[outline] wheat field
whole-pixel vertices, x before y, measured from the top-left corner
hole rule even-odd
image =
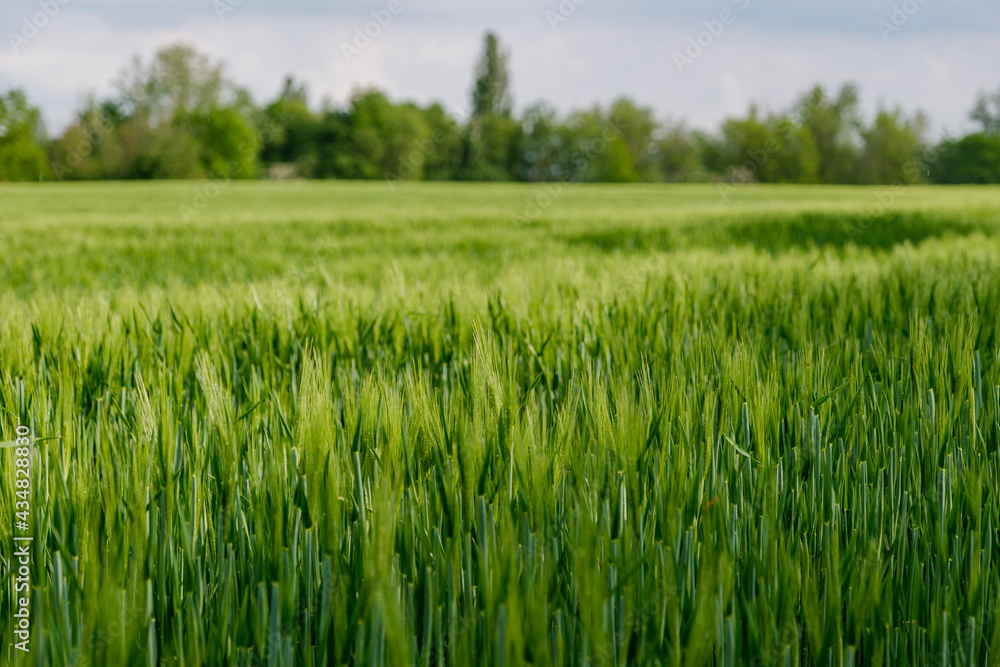
[[[996,665],[1000,660],[1000,496],[1000,189],[658,186],[176,182],[0,186],[0,439],[12,445],[0,450],[0,550],[2,663],[14,665]],[[31,536],[29,593],[15,592],[21,562],[13,555],[17,536]],[[20,599],[30,612],[30,653],[15,648]],[[28,452],[30,493],[18,495],[16,449]]]

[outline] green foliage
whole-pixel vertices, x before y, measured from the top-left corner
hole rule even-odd
[[[808,127],[798,125],[786,117],[772,116],[766,119],[759,119],[756,108],[752,108],[746,120],[732,119],[723,124],[722,163],[732,170],[730,180],[741,182],[786,183],[816,183],[819,160],[813,136]]]
[[[261,140],[260,160],[265,164],[272,165],[277,164],[294,165],[296,175],[313,176],[316,171],[316,136],[318,129],[318,124],[308,105],[308,96],[304,85],[297,85],[292,77],[288,77],[280,96],[262,110],[257,124],[263,129]]]
[[[181,43],[159,49],[148,66],[137,56],[115,81],[124,104],[136,113],[140,112],[149,117],[150,124],[154,126],[170,122],[190,114],[199,112],[206,113],[212,108],[221,104],[227,95],[235,94],[235,87],[224,78],[222,65],[189,45]]]
[[[999,189],[914,187],[870,227],[844,234],[883,188],[745,187],[722,203],[711,186],[562,186],[560,197],[533,226],[511,226],[508,208],[552,186],[406,184],[326,184],[231,183],[192,224],[174,213],[195,183],[0,187],[5,252],[0,257],[0,440],[11,440],[19,423],[31,429],[32,664],[372,665],[747,664],[989,664],[998,653],[1000,484]],[[12,637],[13,590],[0,587],[0,633]],[[0,513],[13,516],[14,489],[2,484]],[[13,480],[13,454],[0,448],[0,475]],[[3,558],[0,577],[9,582],[16,561]],[[10,545],[12,525],[2,522],[0,540]]]
[[[490,115],[479,118],[473,118],[468,129],[462,176],[466,180],[489,181],[498,181],[509,180],[517,160],[522,128],[518,121],[507,115]]]
[[[924,115],[918,114],[912,118],[906,118],[901,109],[889,110],[880,110],[872,127],[862,132],[863,147],[860,162],[862,183],[921,182],[925,179],[924,175],[908,167],[923,150],[928,122]],[[916,180],[911,177],[916,174],[920,174]]]
[[[172,122],[153,128],[145,115],[121,115],[121,107],[111,103],[98,107],[93,104],[80,114],[77,119],[51,147],[52,167],[54,174],[59,180],[196,178],[205,175],[199,160],[199,146],[192,132],[182,124]]]
[[[213,175],[227,175],[233,178],[253,178],[256,174],[256,163],[259,150],[259,142],[257,130],[239,110],[233,107],[214,107],[203,113],[193,114],[187,121],[200,148],[200,160],[207,172]]]
[[[620,120],[598,106],[586,111],[574,113],[567,119],[565,128],[566,144],[571,150],[566,156],[562,171],[571,175],[570,180],[597,182],[636,182],[641,178],[637,168],[639,162],[648,160],[651,138],[640,125],[629,128],[626,123],[634,122],[630,112],[636,110],[629,104],[623,104],[619,101],[618,107],[620,112],[624,111]],[[639,154],[631,153],[627,142],[630,138]]]
[[[649,181],[661,181],[656,162],[656,149],[654,138],[659,127],[652,108],[636,106],[629,98],[619,98],[612,103],[607,113],[607,123],[616,133],[614,150],[620,153],[623,147],[625,156],[618,158],[628,162],[627,168],[620,170],[626,178],[608,180]]]
[[[707,180],[705,158],[705,138],[703,134],[691,132],[682,124],[672,124],[658,129],[654,148],[660,172],[666,182],[675,182]]]
[[[477,118],[486,118],[492,116],[511,116],[513,103],[509,89],[510,81],[508,66],[509,54],[500,47],[499,37],[495,33],[489,32],[484,37],[484,48],[476,67],[472,98],[472,115]]]
[[[343,116],[349,141],[345,151],[342,147],[338,155],[336,176],[344,178],[379,179],[422,179],[424,164],[424,151],[430,139],[431,131],[421,110],[411,104],[393,105],[382,92],[373,89],[355,92],[349,111]]]
[[[137,58],[117,79],[120,97],[100,104],[91,101],[77,119],[51,147],[53,170],[58,179],[164,179],[215,177],[248,178],[255,176],[259,144],[256,128],[251,121],[247,96],[223,77],[221,65],[186,45],[175,45],[159,50],[148,66]]]
[[[1000,184],[1000,134],[979,133],[967,136],[957,141],[946,142],[938,148],[939,154],[938,163],[933,167],[934,181],[942,183]]]
[[[973,120],[980,124],[983,132],[989,134],[1000,134],[1000,89],[992,93],[984,93],[979,96],[973,109],[970,116]]]
[[[440,104],[432,104],[422,112],[430,133],[430,144],[424,141],[420,148],[423,154],[423,172],[425,180],[456,180],[460,172],[463,146],[462,130],[458,122],[452,118]]]
[[[206,176],[205,166],[201,161],[201,149],[193,132],[183,125],[170,124],[154,129],[142,126],[141,121],[136,129],[137,140],[132,145],[139,148],[135,161],[125,165],[127,178],[150,179],[177,179],[200,178]]]
[[[162,48],[147,65],[137,57],[115,82],[120,94],[115,99],[88,102],[73,125],[48,147],[53,174],[60,179],[130,179],[270,176],[402,181],[415,180],[645,182],[714,181],[734,186],[742,183],[915,184],[928,179],[927,118],[920,112],[910,115],[899,109],[882,109],[870,123],[861,115],[858,86],[846,83],[833,95],[817,84],[788,109],[764,115],[752,104],[746,117],[726,118],[717,134],[693,131],[679,124],[657,120],[654,110],[626,98],[561,115],[544,103],[536,103],[515,115],[509,71],[509,55],[496,34],[488,32],[475,70],[467,121],[457,119],[436,102],[424,107],[394,100],[375,88],[355,91],[345,108],[325,103],[320,111],[311,110],[305,86],[288,77],[277,99],[256,108],[248,94],[225,77],[223,65],[183,43]],[[989,139],[971,138],[963,146],[942,145],[953,156],[936,167],[936,182],[995,182]],[[1000,95],[981,95],[971,115],[987,135],[995,135],[1000,124]],[[37,157],[29,142],[0,167],[34,179]],[[20,130],[19,138],[37,134]]]
[[[562,138],[560,134],[560,126],[556,110],[546,103],[538,103],[527,108],[522,117],[520,155],[513,175],[517,180],[536,182],[559,179],[563,171],[560,156],[562,149]]]
[[[466,145],[463,157],[462,177],[469,180],[490,181],[509,180],[515,168],[521,128],[519,122],[512,118],[513,101],[509,90],[510,80],[508,68],[509,54],[503,50],[496,34],[489,32],[484,37],[483,52],[476,66],[471,101],[471,116],[468,127]]]
[[[818,156],[817,176],[820,183],[855,183],[859,180],[857,172],[858,159],[857,136],[861,127],[858,88],[852,84],[844,84],[835,98],[830,97],[822,86],[816,86],[800,100],[796,110],[800,121],[808,130],[812,137]]]
[[[40,113],[37,109],[30,106],[23,92],[15,89],[0,96],[0,181],[26,181],[37,180],[48,171],[45,153],[38,140],[41,129]]]

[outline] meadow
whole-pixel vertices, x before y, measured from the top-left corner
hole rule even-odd
[[[1,665],[63,665],[995,665],[1000,663],[1000,188],[680,186],[172,182],[0,186],[0,440],[14,443],[21,425],[31,433],[29,531],[17,528],[16,448],[0,449],[0,596]],[[30,535],[30,653],[16,650],[15,536]]]

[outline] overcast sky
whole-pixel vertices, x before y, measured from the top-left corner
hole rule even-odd
[[[50,131],[63,128],[87,94],[111,93],[111,81],[135,53],[147,58],[158,48],[182,39],[225,61],[229,75],[262,102],[274,97],[289,72],[307,82],[315,107],[325,97],[339,106],[356,86],[376,85],[397,98],[442,102],[456,113],[462,112],[471,87],[472,69],[485,29],[495,29],[511,52],[512,86],[518,108],[545,99],[564,112],[626,95],[655,108],[661,118],[683,119],[696,128],[714,129],[725,116],[744,113],[753,100],[771,109],[784,109],[813,82],[835,87],[849,80],[860,84],[867,111],[883,105],[925,110],[934,121],[935,133],[971,129],[967,116],[978,92],[1000,88],[1000,1],[984,0],[562,0],[519,0],[399,0],[401,9],[367,46],[347,58],[342,50],[376,13],[397,0],[349,2],[310,0],[64,0],[3,0],[0,13],[0,90],[20,86],[43,111]],[[687,52],[692,40],[700,40],[704,47]],[[52,18],[38,14],[47,2]],[[35,33],[27,23],[45,24]]]

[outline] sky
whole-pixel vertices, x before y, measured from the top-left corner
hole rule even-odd
[[[306,83],[317,109],[323,100],[341,107],[356,87],[377,86],[395,98],[425,103],[439,101],[460,117],[467,111],[473,69],[486,30],[496,31],[510,53],[512,91],[518,109],[544,100],[563,113],[626,96],[656,110],[657,116],[712,131],[724,118],[745,113],[751,102],[774,112],[785,110],[814,83],[834,90],[847,81],[859,84],[866,114],[884,106],[924,111],[932,119],[932,132],[941,136],[974,129],[967,116],[979,92],[1000,90],[1000,2],[989,0],[383,0],[344,2],[331,0],[4,0],[0,8],[0,91],[19,86],[42,111],[51,134],[65,128],[88,95],[110,96],[113,80],[135,54],[148,60],[159,48],[182,40],[225,62],[227,75],[250,91],[259,104],[275,97],[289,73]]]

